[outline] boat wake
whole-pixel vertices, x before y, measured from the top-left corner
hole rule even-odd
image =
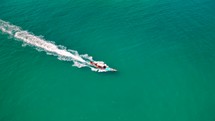
[[[61,45],[57,45],[53,42],[52,41],[48,41],[39,36],[35,36],[35,35],[27,31],[23,30],[19,27],[11,24],[0,19],[0,29],[2,32],[3,33],[9,34],[9,35],[17,40],[18,40],[22,41],[24,46],[27,45],[33,46],[34,47],[39,51],[44,51],[49,55],[57,56],[58,59],[64,61],[73,61],[73,66],[80,68],[83,67],[87,67],[91,68],[92,71],[96,71],[101,72],[100,70],[96,68],[91,66],[88,62],[90,61],[94,61],[92,57],[87,54],[81,55],[77,52],[78,51],[68,49],[65,47]]]

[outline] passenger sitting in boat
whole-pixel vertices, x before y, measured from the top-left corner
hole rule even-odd
[[[104,66],[100,64],[95,63],[91,61],[90,60],[90,64],[91,64],[97,67],[98,68],[102,69],[106,69],[107,66],[104,65]]]

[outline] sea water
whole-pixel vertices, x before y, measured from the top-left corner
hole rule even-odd
[[[161,1],[155,0],[112,0],[108,1],[100,0],[54,0],[50,1],[46,0],[0,0],[0,19],[8,24],[18,27],[22,32],[25,31],[29,36],[49,42],[61,49],[81,55],[90,55],[96,60],[100,60],[117,69],[117,73],[97,73],[88,68],[76,68],[73,61],[67,61],[61,58],[57,59],[58,55],[48,52],[24,42],[22,37],[21,39],[0,30],[0,121],[211,121],[215,120],[215,90],[214,86],[215,74],[215,9],[213,0],[194,0],[190,1],[178,0],[165,0]]]

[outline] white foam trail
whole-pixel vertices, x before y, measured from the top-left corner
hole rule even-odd
[[[54,42],[48,41],[38,36],[36,36],[32,34],[27,31],[22,30],[20,27],[13,25],[0,19],[0,30],[4,33],[6,33],[10,35],[15,38],[24,42],[23,46],[26,46],[26,44],[36,47],[38,51],[44,51],[49,55],[53,55],[58,56],[58,59],[66,61],[73,61],[74,63],[73,67],[74,66],[81,68],[79,67],[84,67],[86,66],[91,68],[91,70],[96,71],[100,71],[95,68],[90,66],[89,67],[88,60],[93,61],[92,57],[87,55],[88,54],[83,55],[79,55],[77,51],[73,50],[67,50],[66,47],[65,47],[61,45],[56,45]]]
[[[59,49],[58,46],[57,46],[52,43],[46,41],[40,38],[28,33],[27,31],[23,31],[19,32],[16,32],[14,36],[16,38],[22,40],[27,43],[34,46],[41,48],[42,48],[47,51],[54,53],[55,53],[61,56],[73,58],[75,60],[85,63],[85,59],[84,61],[80,56],[74,55],[69,52],[66,50]]]

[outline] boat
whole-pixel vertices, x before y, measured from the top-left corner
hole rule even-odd
[[[98,69],[100,72],[105,71],[111,71],[114,72],[118,70],[111,68],[106,64],[102,62],[96,62],[90,61],[89,64],[94,67]]]

